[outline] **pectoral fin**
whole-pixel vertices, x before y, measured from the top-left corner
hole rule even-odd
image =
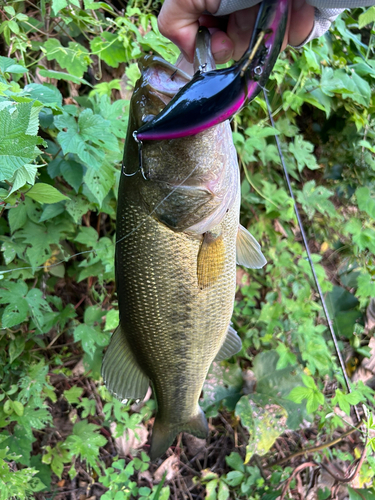
[[[206,232],[204,235],[203,241],[198,254],[197,265],[197,271],[198,285],[200,289],[206,288],[215,283],[223,271],[225,258],[225,247],[223,239],[221,235],[216,236],[210,232]]]
[[[225,339],[220,349],[215,358],[215,361],[221,361],[230,357],[236,354],[241,350],[242,346],[242,342],[236,331],[235,331],[231,325],[229,325]]]
[[[120,324],[112,336],[108,349],[105,354],[102,367],[102,375],[107,388],[114,395],[120,400],[129,399],[144,399],[149,385],[149,380],[142,370],[139,366],[127,341]]]
[[[238,229],[236,250],[237,254],[237,264],[242,265],[249,268],[259,269],[263,267],[267,262],[264,256],[261,251],[261,248],[259,244],[246,228],[241,225],[239,225]]]

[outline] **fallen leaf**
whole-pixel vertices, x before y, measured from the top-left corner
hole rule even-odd
[[[75,377],[77,377],[84,374],[85,371],[83,363],[83,359],[81,359],[75,366],[72,371],[72,375]]]
[[[123,456],[134,455],[139,448],[142,448],[147,441],[148,437],[148,432],[146,428],[143,424],[139,424],[134,431],[128,428],[123,435],[119,437],[114,438],[116,448],[119,454]],[[111,422],[110,429],[114,436],[116,429],[116,422]]]
[[[195,456],[199,453],[199,454],[197,457],[198,460],[200,456],[203,456],[203,453],[198,452],[203,452],[204,449],[206,445],[206,439],[201,439],[194,436],[190,434],[184,433],[183,438],[188,454],[192,456]]]
[[[159,483],[162,479],[165,472],[166,472],[166,481],[170,481],[175,478],[178,472],[179,468],[179,459],[176,455],[172,455],[164,461],[154,473],[154,482]]]

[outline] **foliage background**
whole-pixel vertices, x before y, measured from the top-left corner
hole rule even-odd
[[[375,473],[372,380],[357,376],[366,359],[372,360],[370,339],[375,321],[375,296],[374,99],[375,60],[373,46],[375,8],[354,10],[338,19],[330,33],[299,50],[289,49],[280,57],[267,88],[278,130],[269,126],[263,99],[259,97],[232,122],[243,177],[241,220],[261,243],[269,264],[260,272],[238,271],[238,290],[233,321],[243,340],[243,350],[235,357],[211,368],[201,402],[210,421],[210,440],[204,451],[198,456],[191,440],[172,448],[168,461],[150,465],[145,440],[151,427],[154,401],[125,407],[111,397],[100,380],[100,361],[118,318],[113,266],[116,198],[130,95],[138,75],[137,60],[145,53],[154,52],[174,63],[178,50],[158,32],[156,17],[160,2],[96,2],[89,0],[14,0],[1,4],[0,87],[0,237],[2,256],[0,271],[0,498],[100,498],[106,499],[229,498],[275,499],[279,497],[328,498],[335,493],[333,485],[317,481],[322,461],[338,464],[346,471],[366,449],[368,455],[351,486],[338,489],[337,498],[375,498],[372,480]],[[352,394],[347,394],[313,282],[290,199],[287,194],[273,135],[278,134],[302,211],[315,263],[352,384]],[[317,463],[292,477],[293,469],[306,458],[292,458],[279,466],[274,462],[303,448],[328,441],[356,423],[351,407],[358,404],[367,428],[333,447],[310,453]],[[168,471],[167,482],[159,484],[164,468]]]

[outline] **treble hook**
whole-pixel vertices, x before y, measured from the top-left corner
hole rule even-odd
[[[148,180],[148,179],[145,174],[143,167],[143,156],[142,152],[143,148],[143,142],[137,137],[137,133],[135,130],[132,135],[134,139],[138,145],[138,156],[139,164],[138,169],[134,172],[130,174],[129,174],[124,171],[123,172],[124,176],[131,177],[135,175],[140,171],[144,180]]]

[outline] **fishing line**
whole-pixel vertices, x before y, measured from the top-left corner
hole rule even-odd
[[[279,139],[277,135],[275,135],[275,139],[284,173],[290,196],[294,203],[294,209],[300,229],[303,241],[307,254],[308,259],[316,286],[319,294],[328,326],[334,345],[337,357],[340,365],[347,389],[348,393],[352,392],[342,356],[340,352],[336,335],[333,328],[333,323],[330,317],[319,281],[316,273],[314,264],[311,257],[309,246],[295,198],[286,166]],[[275,129],[275,123],[273,119],[272,112],[266,91],[263,89],[264,96],[271,124]],[[354,408],[355,414],[358,422],[361,421],[357,407],[355,405]]]
[[[70,256],[67,259],[51,264],[44,265],[33,268],[32,266],[17,268],[12,269],[8,270],[0,270],[0,280],[1,280],[3,274],[11,273],[15,271],[32,270],[37,270],[54,267],[59,265],[63,263],[69,262],[71,259],[75,257],[83,254],[92,253],[96,254],[95,250],[93,248],[92,250],[84,251],[74,254]]]

